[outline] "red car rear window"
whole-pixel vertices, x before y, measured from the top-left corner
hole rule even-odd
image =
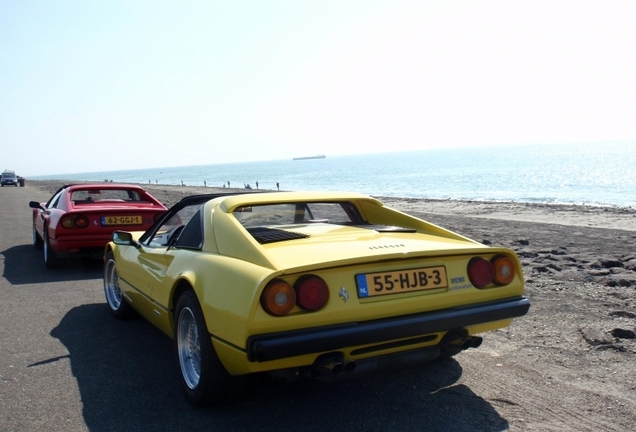
[[[125,189],[108,189],[104,190],[96,189],[88,189],[86,190],[76,190],[71,193],[71,201],[78,203],[86,203],[104,201],[110,201],[114,200],[119,201],[142,201],[141,197],[138,191]]]

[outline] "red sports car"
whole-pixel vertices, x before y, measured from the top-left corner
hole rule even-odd
[[[138,185],[110,183],[64,185],[45,204],[33,200],[28,204],[33,210],[33,242],[36,248],[44,250],[44,261],[47,268],[58,267],[69,254],[102,258],[105,244],[111,240],[112,234],[115,230],[138,230],[143,231],[149,228],[159,216],[166,212],[167,208],[160,202]]]

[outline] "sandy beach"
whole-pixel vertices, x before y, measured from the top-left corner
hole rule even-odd
[[[486,335],[484,347],[462,355],[459,360],[465,371],[477,368],[484,381],[476,385],[486,394],[492,390],[493,382],[503,385],[501,375],[505,374],[505,386],[517,389],[510,400],[501,401],[502,409],[513,405],[523,419],[518,430],[627,430],[636,420],[636,378],[634,365],[636,348],[636,209],[580,206],[392,198],[379,198],[387,205],[457,232],[483,243],[508,247],[516,251],[522,261],[527,294],[532,304],[529,315],[515,321],[511,327]],[[243,189],[142,185],[152,194],[168,206],[189,194],[239,191]],[[52,193],[64,182],[28,181],[27,186]]]

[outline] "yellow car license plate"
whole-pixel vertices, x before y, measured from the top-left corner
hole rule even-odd
[[[364,274],[360,274],[356,275],[356,280],[359,298],[424,290],[428,290],[448,287],[446,271],[444,266],[437,266],[425,268],[387,272]]]
[[[101,222],[102,226],[125,225],[142,225],[143,223],[142,216],[101,216]]]

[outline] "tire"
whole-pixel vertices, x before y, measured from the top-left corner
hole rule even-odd
[[[215,351],[198,301],[193,291],[187,290],[181,294],[177,302],[174,319],[174,350],[180,373],[182,386],[187,397],[191,404],[195,406],[203,406],[233,401],[239,398],[245,386],[246,376],[231,376],[223,366]]]
[[[46,226],[44,228],[43,251],[44,261],[46,268],[51,269],[57,268],[61,266],[62,261],[51,248]]]
[[[103,279],[105,296],[107,305],[112,314],[119,319],[124,320],[131,319],[134,315],[134,310],[126,300],[119,286],[119,278],[113,254],[109,253],[106,257],[104,263],[104,270]]]
[[[35,220],[33,223],[33,244],[36,249],[42,249],[43,247],[43,242],[42,238],[38,233],[35,226]]]

